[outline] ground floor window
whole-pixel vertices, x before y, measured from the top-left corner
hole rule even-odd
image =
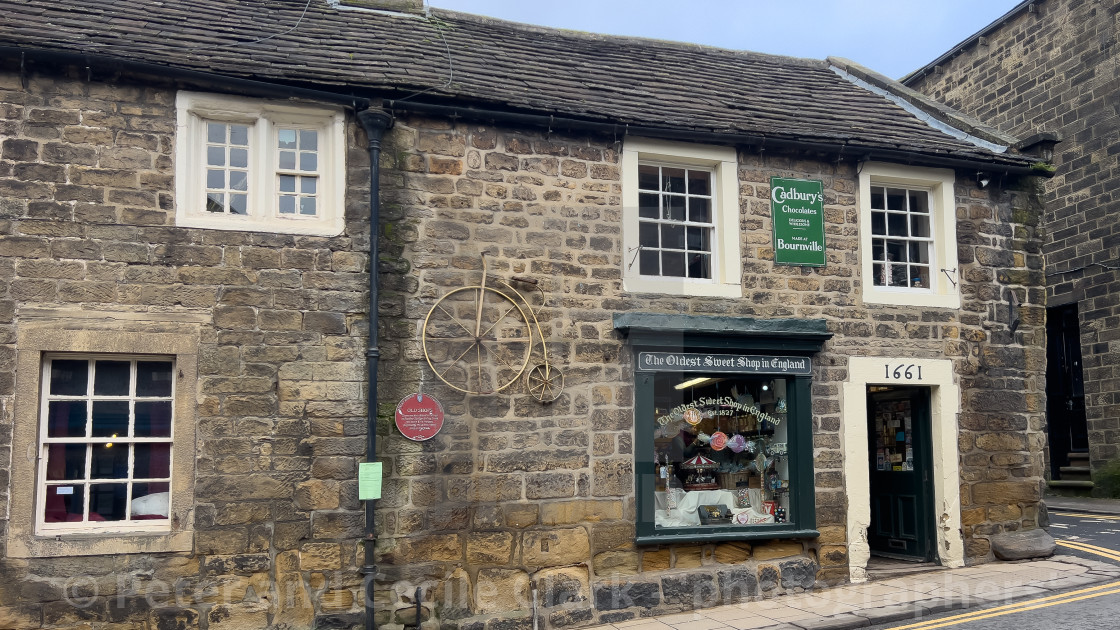
[[[95,530],[100,527],[142,522],[168,522],[172,464],[174,364],[171,358],[63,355],[46,355],[43,364],[40,443],[40,489],[37,513],[43,530]]]
[[[721,354],[639,352],[639,366],[651,369],[638,372],[636,431],[644,457],[638,453],[639,537],[702,538],[777,537],[814,527],[811,434],[809,398],[809,359]],[[710,365],[723,365],[725,370],[701,371]]]

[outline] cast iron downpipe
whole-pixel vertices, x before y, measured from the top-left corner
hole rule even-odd
[[[382,135],[393,125],[393,118],[388,112],[366,109],[357,112],[357,118],[367,134],[370,165],[369,219],[370,223],[369,264],[369,324],[367,358],[368,413],[367,420],[367,462],[376,462],[377,420],[378,397],[377,391],[379,351],[378,344],[378,290],[380,202],[379,197],[379,165]],[[364,565],[361,570],[364,576],[365,618],[365,630],[376,630],[376,623],[374,617],[374,583],[377,571],[375,556],[376,533],[375,526],[376,500],[366,500],[365,513]]]

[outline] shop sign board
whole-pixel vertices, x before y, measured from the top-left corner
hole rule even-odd
[[[435,436],[441,430],[444,419],[444,412],[440,403],[433,397],[423,394],[414,394],[404,398],[397,406],[395,416],[396,426],[403,436],[414,441],[425,441]]]
[[[774,252],[774,264],[801,266],[826,266],[825,239],[822,181],[817,180],[803,180],[772,177],[770,181]]]
[[[764,355],[749,355],[708,353],[638,352],[638,371],[666,372],[697,372],[763,374],[804,375],[811,375],[811,363],[809,357],[795,357]]]

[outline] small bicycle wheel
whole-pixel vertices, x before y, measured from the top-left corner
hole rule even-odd
[[[535,366],[526,373],[526,386],[530,394],[543,403],[552,402],[560,396],[564,388],[564,377],[562,372],[549,364],[545,363]]]
[[[529,361],[532,348],[532,335],[528,318],[522,308],[512,297],[494,288],[476,286],[456,289],[441,297],[433,306],[425,319],[422,334],[423,349],[426,360],[437,377],[453,389],[470,394],[492,394],[506,389],[521,377]]]

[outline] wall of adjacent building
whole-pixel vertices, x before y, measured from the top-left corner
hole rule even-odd
[[[1078,303],[1091,463],[1094,469],[1120,455],[1120,372],[1117,367],[1120,348],[1120,269],[1120,232],[1115,219],[1120,202],[1115,191],[1120,189],[1120,110],[1116,105],[1120,89],[1117,78],[1120,49],[1117,40],[1118,3],[1066,0],[1036,2],[1034,12],[1022,12],[985,37],[986,43],[970,45],[926,75],[908,81],[908,86],[1021,138],[1039,131],[1057,132],[1061,138],[1054,154],[1055,177],[1046,182],[1044,225],[1048,304]]]
[[[739,151],[742,299],[696,298],[622,292],[620,143],[613,138],[553,134],[416,117],[400,119],[386,137],[382,156],[380,457],[388,470],[377,514],[379,624],[406,622],[415,588],[421,588],[425,614],[471,628],[529,628],[525,599],[531,584],[538,585],[546,623],[556,627],[637,617],[639,612],[689,609],[699,591],[707,604],[848,580],[841,393],[849,358],[873,356],[952,360],[960,389],[960,503],[966,561],[990,560],[988,535],[1037,525],[1043,442],[1041,267],[1030,182],[977,190],[971,173],[957,173],[956,201],[962,309],[924,309],[862,303],[858,254],[857,165]],[[198,338],[194,531],[191,551],[52,558],[0,558],[0,627],[71,627],[82,620],[162,627],[269,627],[358,624],[363,606],[360,573],[364,515],[357,497],[357,462],[364,460],[368,173],[364,133],[349,123],[347,231],[335,239],[174,227],[174,91],[149,85],[107,84],[55,76],[0,74],[0,436],[0,540],[8,540],[11,495],[33,491],[10,483],[14,413],[16,336],[25,327],[174,333]],[[814,359],[812,427],[818,539],[635,546],[633,367],[628,347],[612,326],[613,313],[627,311],[827,320],[833,338]],[[440,294],[479,281],[483,251],[494,274],[538,277],[545,301],[540,314],[552,359],[566,375],[565,394],[544,406],[519,389],[495,396],[464,396],[439,385],[424,361],[419,334],[424,317]],[[820,179],[825,189],[828,265],[819,269],[773,266],[768,181],[772,175]],[[406,440],[392,426],[397,401],[420,389],[440,399],[448,415],[442,433],[425,443]],[[1007,291],[1019,294],[1021,323],[1014,334],[1007,330]]]

